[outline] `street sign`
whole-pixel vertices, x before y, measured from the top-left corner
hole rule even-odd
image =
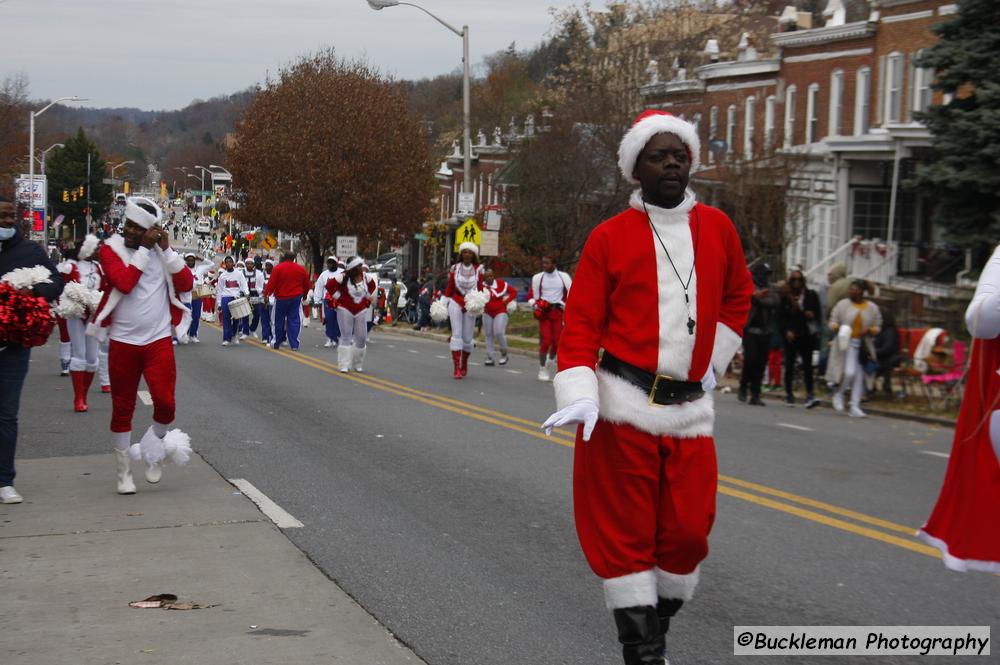
[[[47,183],[46,176],[36,174],[34,177],[34,192],[32,197],[31,207],[35,209],[45,209],[47,196]],[[30,174],[23,174],[16,180],[16,192],[17,200],[24,204],[28,204],[30,183]]]
[[[499,256],[499,231],[481,231],[480,256]]]
[[[457,214],[461,215],[466,214],[471,214],[475,212],[475,192],[460,192],[458,195],[458,201]]]
[[[263,238],[261,243],[264,248],[270,251],[275,249],[277,246],[277,241],[273,235],[268,235]]]
[[[489,231],[500,231],[501,225],[501,219],[502,207],[500,206],[491,205],[485,208],[485,229]]]
[[[357,255],[357,236],[337,236],[336,241],[336,255],[342,259],[355,256]]]
[[[427,234],[421,233],[417,233],[415,234],[414,235],[414,239],[418,241],[426,241],[429,239],[428,238]]]
[[[455,234],[454,251],[459,252],[459,246],[464,242],[472,242],[479,246],[481,238],[481,232],[479,227],[473,218],[469,218],[460,226],[456,230]]]

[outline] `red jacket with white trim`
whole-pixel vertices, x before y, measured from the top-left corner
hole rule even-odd
[[[350,294],[350,286],[346,284],[347,278],[343,271],[339,271],[327,280],[326,287],[327,294],[326,298],[331,307],[343,308],[354,316],[370,308],[377,286],[375,280],[363,274],[362,285],[366,286],[365,295],[358,300]]]
[[[666,406],[650,405],[646,394],[631,384],[596,367],[600,348],[644,370],[681,380],[700,381],[712,367],[720,376],[741,344],[741,333],[749,312],[752,281],[747,269],[740,239],[730,219],[721,210],[696,203],[692,192],[675,210],[646,205],[647,214],[637,191],[628,210],[600,224],[589,237],[579,262],[566,308],[565,327],[558,349],[559,372],[554,379],[557,402],[560,409],[583,397],[596,400],[602,419],[631,425],[650,433],[683,437],[712,436],[714,413],[711,394],[687,404]],[[683,284],[689,276],[690,313],[685,304]],[[688,333],[688,315],[696,322],[694,334]]]
[[[455,301],[465,311],[464,293],[461,291],[456,283],[456,272],[461,264],[456,263],[452,265],[449,271],[448,283],[445,292],[445,296]],[[482,266],[475,263],[477,274],[477,281],[476,290],[483,290],[483,270]]]
[[[504,280],[494,279],[493,284],[485,286],[490,298],[485,308],[485,314],[494,317],[506,313],[508,303],[515,300],[518,292]]]

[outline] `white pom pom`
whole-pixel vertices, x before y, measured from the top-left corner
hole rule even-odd
[[[510,315],[514,314],[517,310],[518,306],[516,301],[512,300],[512,301],[508,302],[506,309],[507,313]]]
[[[166,454],[175,465],[182,466],[188,462],[192,453],[190,442],[190,436],[178,429],[167,431],[167,433],[163,440],[165,444],[165,448]]]
[[[488,295],[483,291],[472,291],[464,296],[466,312],[476,316],[481,315],[484,311],[489,299]]]
[[[431,304],[430,313],[431,319],[436,323],[442,323],[449,318],[447,301],[442,300],[436,300]]]
[[[30,268],[19,268],[6,273],[0,280],[8,283],[16,289],[29,289],[37,284],[44,283],[51,283],[51,276],[48,268],[41,266],[35,266]]]
[[[156,436],[151,426],[145,433],[139,443],[141,458],[148,466],[152,467],[160,463],[165,459],[167,452],[164,440]]]
[[[81,260],[87,260],[91,258],[97,249],[100,241],[94,234],[88,234],[82,244],[77,256]]]

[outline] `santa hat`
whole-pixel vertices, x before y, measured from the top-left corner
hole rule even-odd
[[[658,110],[646,110],[638,116],[634,124],[626,133],[619,147],[619,166],[625,179],[634,184],[639,184],[633,175],[638,157],[652,137],[661,133],[670,133],[678,136],[688,149],[691,162],[691,171],[695,171],[699,166],[700,142],[694,125],[667,112]]]
[[[197,259],[199,257],[193,252],[187,252],[183,255],[185,259],[190,257],[193,258]]]
[[[332,261],[336,263],[340,263],[337,257],[332,255],[326,257],[326,261]]]
[[[348,260],[345,266],[344,270],[349,271],[355,268],[364,266],[364,261],[360,256],[355,256]]]
[[[459,256],[463,251],[468,250],[472,251],[475,255],[478,260],[479,256],[479,247],[475,243],[469,242],[464,242],[459,245]]]
[[[88,260],[94,255],[98,248],[100,241],[94,234],[88,234],[85,238],[80,247],[78,253],[78,259],[83,260]]]
[[[126,219],[135,223],[147,230],[159,223],[162,219],[162,211],[153,200],[146,197],[137,196],[126,198],[125,215]]]

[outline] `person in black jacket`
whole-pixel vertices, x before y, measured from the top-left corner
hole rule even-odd
[[[801,360],[807,396],[805,403],[806,408],[814,408],[818,403],[814,391],[812,357],[817,345],[822,320],[820,300],[816,291],[807,288],[802,270],[794,269],[789,273],[787,291],[783,293],[779,314],[779,327],[784,340],[786,405],[793,406],[795,402],[793,391],[794,372],[797,359]]]
[[[30,348],[17,345],[0,346],[0,503],[7,504],[21,503],[22,499],[13,486],[15,475],[14,460],[17,440],[19,400],[29,365]],[[63,288],[63,281],[41,246],[23,238],[16,222],[16,208],[10,199],[0,196],[0,276],[16,269],[43,266],[50,271],[51,283],[32,286],[33,293],[51,302],[58,298]]]
[[[768,284],[773,270],[767,262],[758,262],[750,270],[754,285],[754,290],[751,297],[751,308],[743,336],[743,366],[738,395],[739,401],[747,401],[749,391],[749,404],[757,406],[765,406],[760,396],[763,376],[770,348],[771,334],[779,302],[779,294]]]
[[[875,344],[877,368],[877,376],[882,378],[882,387],[885,394],[889,397],[893,396],[891,377],[893,370],[901,364],[902,358],[900,347],[899,330],[896,324],[895,317],[891,309],[887,308],[882,310],[883,321],[881,329],[875,339]]]

